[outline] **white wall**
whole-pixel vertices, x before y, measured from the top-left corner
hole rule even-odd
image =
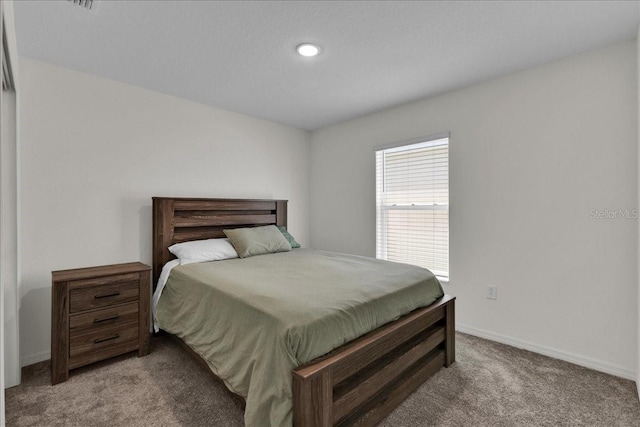
[[[18,321],[18,307],[17,300],[18,296],[17,279],[17,223],[16,206],[17,200],[16,157],[16,92],[2,92],[2,141],[0,145],[0,234],[1,238],[0,247],[0,275],[4,296],[4,330],[7,344],[4,350],[4,361],[3,370],[5,375],[6,387],[14,386],[20,383]]]
[[[21,348],[23,365],[49,358],[51,270],[133,261],[151,262],[151,196],[185,196],[289,199],[289,229],[304,246],[308,241],[308,204],[309,133],[293,128],[160,94],[21,57],[22,86],[21,191]]]
[[[18,258],[17,254],[18,236],[18,216],[17,212],[18,184],[17,179],[19,115],[17,111],[19,100],[19,74],[13,5],[13,1],[3,1],[2,6],[3,22],[7,38],[8,60],[12,73],[15,92],[2,91],[1,110],[2,124],[0,150],[0,279],[3,298],[2,333],[2,383],[0,390],[20,384],[19,321]],[[4,409],[0,413],[4,416]]]
[[[447,293],[457,296],[456,320],[460,330],[506,342],[634,379],[637,362],[638,219],[592,219],[590,210],[638,208],[638,179],[637,174],[638,132],[636,54],[635,42],[629,42],[573,57],[446,94],[363,117],[313,132],[311,148],[311,241],[312,247],[375,256],[374,147],[450,131],[450,283],[444,286]],[[488,284],[498,285],[498,301],[485,299]]]

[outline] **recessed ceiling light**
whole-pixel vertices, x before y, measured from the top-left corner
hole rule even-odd
[[[317,56],[320,51],[319,47],[313,44],[309,43],[302,43],[296,47],[296,51],[302,56],[309,57]]]

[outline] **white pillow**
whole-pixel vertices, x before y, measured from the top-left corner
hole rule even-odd
[[[175,244],[169,247],[169,251],[179,259],[181,265],[199,262],[215,261],[236,258],[239,256],[227,238],[220,238],[218,239],[212,239],[192,241]]]

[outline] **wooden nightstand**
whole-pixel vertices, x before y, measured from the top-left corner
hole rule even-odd
[[[150,267],[138,262],[52,272],[52,318],[51,341],[51,364],[52,384],[67,381],[70,370],[105,359],[136,350],[141,357],[149,353],[150,339]]]

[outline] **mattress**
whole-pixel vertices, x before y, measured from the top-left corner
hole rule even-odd
[[[357,256],[305,249],[297,249],[292,251],[245,258],[177,266],[171,272],[156,306],[156,322],[160,328],[179,337],[207,362],[212,371],[225,382],[228,388],[246,399],[245,422],[246,426],[288,426],[292,424],[292,379],[291,370],[420,307],[428,306],[443,295],[442,286],[430,271],[418,267]]]

